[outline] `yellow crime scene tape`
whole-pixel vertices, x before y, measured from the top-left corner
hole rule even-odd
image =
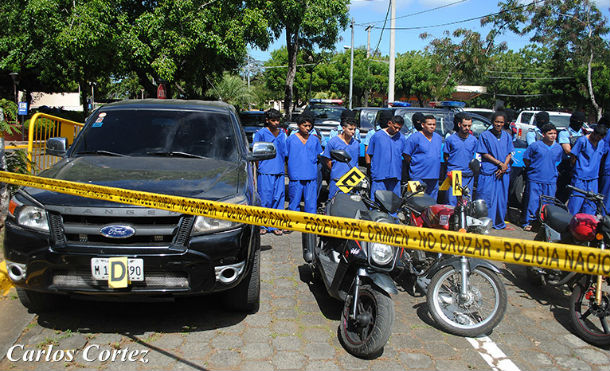
[[[464,256],[524,265],[578,272],[588,274],[610,276],[610,250],[600,250],[595,248],[465,233],[392,224],[274,209],[158,194],[33,176],[0,171],[0,182],[37,188],[66,194],[171,211],[261,226],[268,226],[338,238],[367,241],[432,252]]]

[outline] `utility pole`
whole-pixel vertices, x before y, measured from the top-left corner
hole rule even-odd
[[[388,96],[388,102],[394,101],[394,95],[395,73],[395,34],[396,12],[396,0],[390,0],[391,12],[390,48],[389,63]]]
[[[365,29],[367,32],[367,59],[370,58],[370,44],[371,30],[373,26],[374,25],[370,24]]]
[[[350,111],[352,109],[353,93],[353,72],[354,50],[354,18],[352,18],[351,25],[351,38],[350,59],[350,75],[349,96],[349,107]]]

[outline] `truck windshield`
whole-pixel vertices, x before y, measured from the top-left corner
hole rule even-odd
[[[166,110],[111,110],[99,112],[90,119],[71,149],[71,156],[76,156],[107,153],[128,156],[152,156],[182,154],[174,157],[189,157],[183,154],[193,155],[192,158],[204,157],[230,161],[236,161],[238,155],[236,137],[230,116],[224,113],[214,112]]]

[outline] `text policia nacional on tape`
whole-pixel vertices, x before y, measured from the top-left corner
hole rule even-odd
[[[459,255],[524,265],[528,265],[590,274],[610,276],[610,251],[587,247],[462,233],[438,230],[305,213],[286,210],[280,210],[173,196],[94,185],[46,178],[0,171],[0,182],[26,186],[79,196],[177,212],[263,226],[270,226],[332,237],[389,244],[405,248]]]

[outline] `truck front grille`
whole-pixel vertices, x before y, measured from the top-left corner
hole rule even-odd
[[[185,215],[155,216],[106,216],[61,214],[54,212],[49,212],[49,219],[50,229],[56,246],[75,245],[97,247],[109,247],[117,245],[124,246],[142,246],[159,247],[172,245],[176,247],[184,247],[187,241],[194,218],[193,216]],[[101,229],[108,225],[126,225],[132,227],[135,231],[134,235],[126,238],[110,238],[101,234]]]

